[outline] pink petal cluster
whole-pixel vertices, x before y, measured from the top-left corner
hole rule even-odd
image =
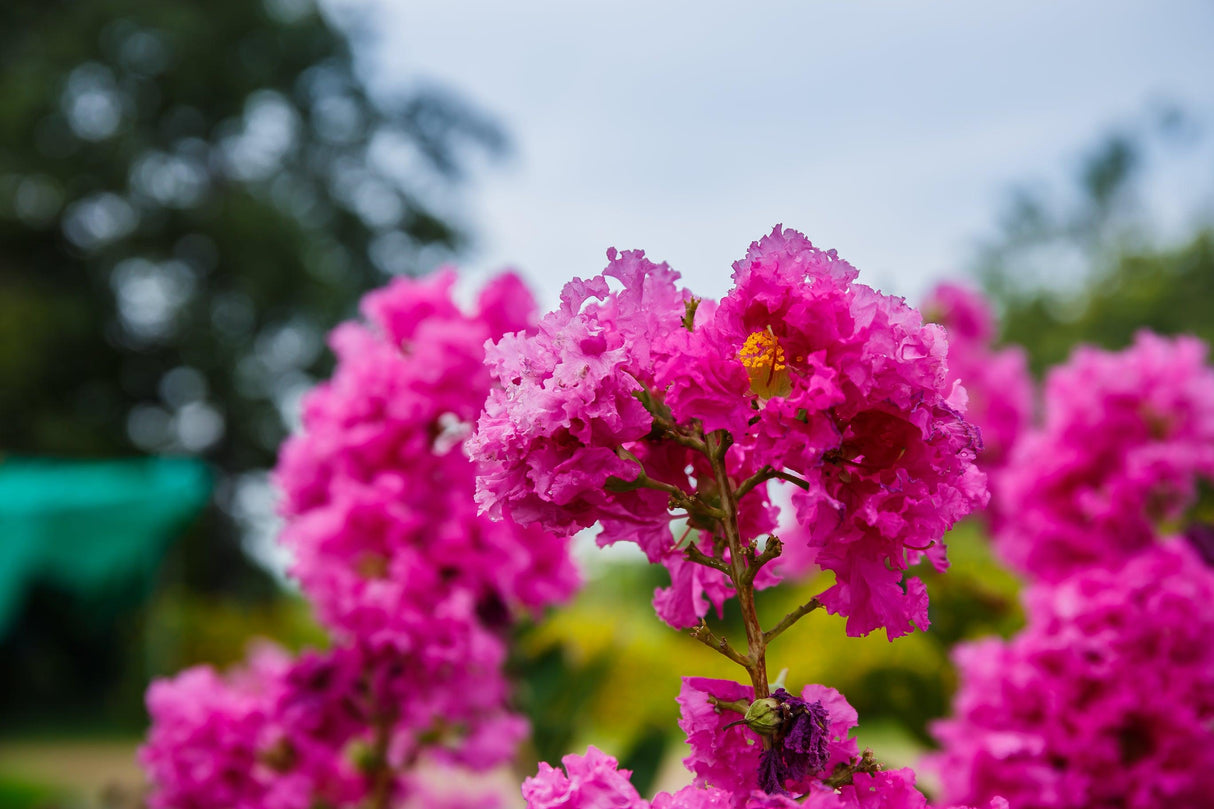
[[[998,551],[1012,565],[1036,579],[1053,581],[1092,564],[1113,564],[1154,543],[1159,524],[1178,517],[1194,502],[1198,481],[1214,479],[1214,371],[1206,363],[1206,347],[1199,339],[1184,336],[1171,339],[1140,331],[1131,347],[1115,353],[1088,347],[1078,349],[1068,362],[1050,372],[1045,386],[1043,427],[1027,434],[1016,447],[1007,468],[996,478],[996,542]]]
[[[575,279],[562,290],[560,308],[542,318],[537,333],[509,333],[486,351],[486,361],[498,385],[489,396],[469,448],[481,463],[475,498],[488,513],[566,533],[601,521],[627,527],[653,560],[670,542],[667,497],[651,490],[607,491],[609,480],[629,481],[637,476],[637,465],[618,450],[643,449],[641,458],[657,477],[685,478],[686,452],[638,445],[651,431],[653,419],[636,395],[653,385],[655,363],[667,358],[666,342],[683,317],[689,294],[675,286],[678,275],[666,265],[649,262],[642,251],[612,251],[604,273],[589,280]],[[624,287],[618,292],[611,289],[609,277]]]
[[[293,572],[325,622],[337,632],[419,653],[432,646],[453,660],[469,650],[450,647],[462,627],[475,636],[480,624],[492,629],[519,607],[534,610],[568,597],[578,582],[564,540],[535,528],[480,517],[473,502],[475,470],[462,445],[492,385],[484,364],[484,343],[510,330],[526,329],[533,310],[532,299],[515,276],[503,275],[482,291],[475,313],[462,312],[451,299],[454,272],[443,271],[423,281],[401,278],[363,300],[367,324],[344,323],[330,339],[338,360],[332,380],[312,390],[303,403],[303,431],[285,444],[275,478],[284,493],[282,510],[288,521],[281,540],[294,554]]]
[[[483,364],[485,342],[527,327],[535,306],[516,277],[504,275],[484,288],[471,314],[452,302],[453,273],[447,270],[424,281],[401,279],[363,299],[364,323],[345,323],[330,336],[338,362],[332,379],[305,397],[302,432],[285,444],[275,476],[283,492],[284,542],[294,554],[293,572],[336,640],[335,649],[221,678],[209,669],[193,669],[149,689],[152,728],[142,754],[156,807],[304,809],[315,806],[351,807],[366,800],[384,760],[392,767],[392,804],[467,806],[465,798],[453,795],[433,799],[409,768],[420,756],[435,764],[483,770],[510,759],[528,729],[525,720],[505,709],[509,689],[503,673],[505,630],[521,610],[535,612],[568,596],[578,584],[565,537],[480,516],[473,500],[476,473],[463,445],[493,383]]]
[[[759,791],[738,797],[723,789],[690,786],[673,793],[660,793],[651,801],[642,798],[630,782],[630,771],[618,769],[618,761],[591,745],[584,756],[571,754],[563,758],[564,771],[541,762],[538,774],[525,780],[522,790],[528,809],[780,809],[801,805],[783,796],[771,796]]]
[[[927,809],[926,797],[915,788],[915,773],[909,769],[854,774],[850,783],[834,789],[817,780],[802,785],[798,796],[766,793],[747,781],[730,777],[724,769],[712,769],[733,786],[711,785],[698,776],[695,783],[674,793],[660,793],[651,801],[642,798],[630,782],[631,772],[618,769],[618,760],[591,746],[585,755],[566,755],[562,760],[564,771],[541,762],[537,775],[525,780],[522,790],[528,809],[800,809]],[[835,738],[836,752],[855,751],[855,742],[846,739],[848,721],[854,726],[855,713],[847,706],[851,718],[832,724],[832,733],[843,732]],[[726,681],[700,680],[692,685],[685,681],[684,695],[699,693],[698,686],[738,694],[743,687]],[[846,706],[845,700],[832,689],[810,685],[803,694],[826,698],[836,707]],[[697,706],[690,721],[698,733],[707,732],[709,725],[719,725],[716,719],[705,723]],[[987,809],[1008,809],[1008,802],[996,797],[983,806]],[[684,722],[688,722],[688,706],[684,706]],[[758,751],[749,756],[757,765]]]
[[[593,809],[616,807],[623,809],[780,809],[802,805],[785,794],[770,794],[760,788],[758,774],[763,748],[761,737],[744,725],[725,727],[742,718],[738,713],[716,707],[709,697],[728,702],[752,699],[753,689],[732,681],[701,678],[685,678],[678,700],[682,716],[680,723],[692,752],[683,762],[695,777],[693,784],[673,794],[660,793],[651,802],[642,798],[631,784],[629,771],[618,769],[618,760],[591,746],[585,756],[570,755],[563,758],[564,771],[541,762],[537,775],[524,781],[523,794],[529,809]],[[826,762],[821,771],[800,782],[787,784],[798,794],[825,789],[818,777],[859,756],[856,743],[847,736],[856,723],[856,712],[836,690],[810,684],[802,691],[802,699],[822,703],[830,714]]]
[[[695,785],[704,788],[719,788],[741,799],[760,789],[759,775],[763,746],[761,737],[744,724],[727,727],[742,717],[736,713],[718,708],[709,698],[724,702],[752,701],[753,688],[732,681],[686,676],[677,699],[681,712],[680,727],[684,732],[692,753],[682,762],[695,777]],[[826,760],[820,771],[804,781],[787,784],[793,791],[804,792],[824,773],[829,774],[836,766],[850,762],[860,755],[856,743],[848,734],[858,724],[856,711],[837,690],[813,684],[804,687],[800,698],[809,702],[820,702],[829,717],[826,744]]]
[[[918,579],[905,580],[904,571],[934,545],[933,563],[944,565],[940,537],[956,520],[985,503],[985,480],[974,464],[977,433],[963,418],[964,391],[948,380],[946,334],[900,300],[855,283],[856,271],[832,252],[819,251],[802,234],[777,228],[734,265],[735,288],[719,303],[702,301],[692,320],[688,293],[676,287],[677,274],[635,252],[611,253],[605,274],[566,286],[560,309],[543,318],[537,335],[509,334],[488,350],[488,361],[499,386],[491,394],[471,445],[481,464],[476,498],[486,511],[566,533],[601,521],[600,542],[636,541],[651,559],[671,568],[672,588],[655,599],[660,616],[677,627],[689,626],[730,595],[727,580],[715,571],[691,571],[671,534],[671,496],[661,485],[690,493],[713,479],[701,456],[661,434],[656,413],[681,429],[717,431],[729,445],[728,474],[734,486],[768,468],[803,480],[793,499],[799,529],[785,540],[788,572],[813,564],[835,571],[838,583],[821,597],[830,611],[848,616],[848,633],[861,635],[883,626],[892,638],[927,624],[926,593]],[[774,529],[775,519],[766,481],[754,487],[739,505],[745,542]],[[711,527],[704,529],[703,548],[722,547]],[[642,486],[641,471],[659,487]]]
[[[851,783],[836,790],[820,789],[811,792],[801,804],[794,804],[810,809],[928,809],[926,798],[915,786],[916,775],[909,767],[896,770],[880,771],[872,773],[856,773]],[[995,797],[980,805],[982,809],[1009,809],[1009,802],[1001,797]],[[967,806],[955,806],[950,809],[973,809]],[[783,807],[773,803],[773,807]]]
[[[975,466],[976,432],[963,418],[964,392],[947,379],[947,339],[941,327],[923,324],[919,313],[900,300],[854,282],[856,271],[833,252],[821,252],[798,232],[776,230],[733,267],[735,286],[721,304],[705,336],[718,353],[739,350],[748,336],[769,329],[788,359],[790,392],[762,404],[752,436],[759,462],[793,471],[809,484],[792,496],[800,533],[786,539],[786,546],[801,542],[811,550],[814,564],[836,573],[836,584],[819,597],[830,612],[848,616],[847,634],[861,635],[883,626],[891,638],[928,625],[926,590],[918,579],[905,579],[904,572],[958,520],[986,502],[985,477]],[[928,555],[939,568],[946,563],[941,547]],[[734,424],[746,411],[735,410]]]
[[[139,751],[139,759],[154,787],[149,803],[154,809],[189,806],[209,806],[248,809],[291,805],[291,800],[272,800],[270,795],[284,791],[277,773],[270,763],[262,760],[261,741],[271,721],[270,708],[277,698],[277,683],[287,665],[286,660],[263,650],[249,665],[260,673],[238,672],[226,680],[210,667],[202,666],[183,671],[174,679],[153,682],[145,697],[152,724],[146,743]]]
[[[209,667],[197,667],[153,684],[146,697],[152,725],[139,757],[152,785],[150,804],[155,809],[308,809],[315,806],[352,807],[364,802],[376,787],[376,776],[369,764],[379,743],[392,770],[385,787],[400,801],[425,792],[409,768],[420,756],[431,762],[481,771],[510,760],[526,732],[526,722],[504,710],[502,686],[454,667],[443,682],[406,656],[346,645],[323,653],[310,651],[293,660],[274,648],[257,652],[246,667],[222,677]]]
[[[1149,547],[1118,565],[1086,569],[1059,583],[1034,585],[1026,594],[1028,626],[1011,641],[990,639],[959,647],[956,653],[961,685],[955,699],[954,716],[933,728],[944,749],[931,763],[943,780],[945,797],[954,801],[978,801],[1000,793],[1017,809],[1136,809],[1207,806],[1214,788],[1214,573],[1185,542],[1179,540]]]
[[[1017,440],[1029,425],[1032,417],[1034,390],[1024,349],[1016,346],[999,349],[992,348],[995,332],[994,318],[988,302],[976,291],[948,283],[936,286],[923,306],[925,317],[944,326],[948,332],[948,357],[949,381],[959,380],[965,387],[969,399],[965,418],[979,428],[983,440],[978,462],[988,474],[1004,465]]]

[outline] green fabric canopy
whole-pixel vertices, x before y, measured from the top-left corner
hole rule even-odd
[[[50,582],[76,593],[92,596],[137,577],[150,582],[166,547],[200,511],[209,498],[212,482],[207,465],[193,458],[144,458],[95,461],[67,461],[18,458],[0,459],[0,638],[18,613],[26,588],[35,580]]]

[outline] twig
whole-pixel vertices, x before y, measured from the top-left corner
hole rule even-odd
[[[772,629],[764,633],[764,643],[769,643],[807,614],[823,606],[818,597],[814,597],[789,613]]]
[[[715,557],[707,555],[696,546],[694,542],[686,548],[687,560],[712,568],[728,575],[730,574],[730,568],[724,561]]]
[[[724,514],[721,525],[730,553],[730,577],[737,593],[738,603],[746,630],[748,649],[745,666],[752,682],[755,700],[769,696],[765,656],[766,644],[754,601],[753,582],[744,579],[750,567],[744,555],[747,550],[739,533],[737,497],[728,474],[725,457],[732,440],[727,432],[720,430],[705,435],[707,454],[718,489]]]
[[[736,495],[739,500],[748,493],[759,485],[773,478],[775,474],[775,470],[770,465],[766,465],[744,481],[737,488]]]
[[[794,474],[782,471],[773,471],[773,477],[792,483],[802,489],[807,491],[810,487],[810,483],[802,478]]]
[[[702,620],[700,625],[692,629],[690,633],[692,637],[738,664],[748,669],[752,666],[753,662],[732,648],[727,638],[715,634]]]
[[[751,561],[743,575],[743,582],[751,584],[762,567],[779,556],[782,551],[782,542],[775,535],[770,535],[763,552]]]

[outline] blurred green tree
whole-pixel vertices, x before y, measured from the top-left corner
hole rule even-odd
[[[325,17],[298,0],[190,2],[186,0],[19,0],[0,5],[0,253],[0,443],[5,452],[88,456],[170,451],[203,455],[228,477],[220,503],[233,511],[241,474],[271,465],[297,397],[326,371],[322,335],[350,312],[359,295],[394,273],[410,272],[448,255],[461,243],[461,233],[440,208],[474,150],[500,152],[503,138],[488,120],[439,91],[420,90],[388,99],[372,99],[356,74],[348,43]],[[230,576],[233,558],[212,548],[189,569],[200,583],[219,586]]]
[[[181,453],[204,457],[218,473],[217,503],[171,559],[172,577],[189,591],[263,597],[276,589],[241,551],[239,523],[251,494],[260,491],[301,393],[329,371],[323,334],[352,312],[360,294],[394,274],[415,272],[453,254],[465,240],[453,203],[467,165],[505,150],[504,136],[490,120],[444,91],[419,85],[406,92],[373,95],[358,75],[346,31],[359,33],[353,18],[340,27],[305,0],[16,0],[0,3],[0,299],[0,453],[106,458],[140,453]],[[15,636],[37,639],[37,660],[7,646],[3,655],[32,677],[58,653],[58,669],[79,669],[71,614],[58,618],[42,609],[43,616]],[[129,634],[92,630],[87,656],[129,657]],[[55,632],[58,625],[66,646],[53,654],[44,647]]]
[[[1020,188],[1013,193],[996,237],[982,248],[974,268],[1003,310],[1003,340],[1027,347],[1036,374],[1066,359],[1078,343],[1091,343],[1112,349],[1128,346],[1137,330],[1146,327],[1164,334],[1192,333],[1214,343],[1214,230],[1200,226],[1178,243],[1161,243],[1143,201],[1143,182],[1152,168],[1152,157],[1174,156],[1201,138],[1191,117],[1169,107],[1155,115],[1104,137],[1080,160],[1073,188],[1059,202],[1042,189]]]

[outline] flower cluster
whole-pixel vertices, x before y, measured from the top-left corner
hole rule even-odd
[[[952,719],[938,723],[934,729],[945,750],[933,760],[950,800],[975,801],[1000,793],[1019,809],[1094,809],[1205,806],[1214,792],[1214,621],[1214,573],[1183,540],[1149,548],[1112,568],[1092,567],[1057,584],[1037,584],[1026,593],[1028,627],[1010,642],[991,639],[960,647],[956,653],[961,683]]]
[[[516,277],[505,274],[486,287],[473,314],[462,312],[451,299],[454,273],[445,270],[423,281],[402,278],[366,297],[362,308],[369,324],[347,323],[335,330],[331,342],[338,361],[332,380],[311,391],[303,403],[303,431],[285,443],[275,477],[284,494],[282,510],[288,521],[280,541],[293,551],[292,571],[328,626],[343,635],[413,653],[437,654],[452,662],[474,653],[478,637],[519,608],[535,610],[567,597],[578,583],[563,539],[534,528],[480,517],[472,500],[476,470],[461,448],[492,384],[483,363],[485,341],[528,327],[533,301]]]
[[[1068,363],[1050,372],[1045,389],[1043,426],[1027,434],[1018,444],[1006,469],[996,479],[996,546],[1006,561],[1037,580],[1055,581],[1092,564],[1115,564],[1154,543],[1160,523],[1179,517],[1195,498],[1197,481],[1214,478],[1214,370],[1205,365],[1206,349],[1202,341],[1189,337],[1166,338],[1141,331],[1131,347],[1116,353],[1088,347],[1078,349]]]
[[[837,768],[859,760],[857,744],[847,736],[857,723],[857,714],[838,691],[819,685],[807,685],[798,698],[779,688],[770,697],[754,701],[754,689],[732,681],[685,677],[678,699],[681,711],[680,727],[686,735],[692,754],[683,760],[698,786],[720,788],[734,795],[747,796],[757,789],[769,794],[803,793]],[[764,735],[772,740],[765,746]]]
[[[507,710],[504,632],[522,609],[534,612],[568,596],[578,584],[565,537],[480,516],[473,501],[475,471],[462,446],[492,383],[483,363],[484,342],[527,327],[534,305],[517,278],[506,275],[487,285],[470,315],[452,302],[453,273],[447,271],[424,281],[401,279],[363,299],[366,322],[341,325],[330,338],[338,360],[333,379],[305,397],[302,432],[284,446],[276,474],[287,522],[281,540],[294,553],[293,572],[336,641],[331,651],[255,662],[226,680],[204,667],[152,685],[147,698],[153,725],[141,756],[151,778],[153,807],[307,809],[314,806],[397,805],[412,800],[427,806],[466,806],[459,797],[433,797],[411,771],[418,760],[481,771],[509,760],[526,732],[526,721]]]
[[[741,706],[753,694],[748,687],[729,681],[686,677],[679,701],[682,711],[681,725],[693,752],[684,762],[695,776],[695,783],[674,793],[659,793],[651,802],[641,797],[631,783],[628,770],[620,770],[616,759],[591,746],[586,754],[563,757],[564,771],[542,762],[537,775],[526,780],[522,789],[529,809],[795,809],[927,809],[925,796],[915,788],[915,775],[910,769],[880,770],[868,755],[861,756],[849,732],[856,724],[856,712],[835,689],[808,685],[798,698],[779,690],[773,700],[789,709],[775,711],[780,717],[774,720],[770,711],[750,709],[744,719],[737,719]],[[797,770],[784,776],[777,788],[769,789],[760,784],[777,756]],[[1007,809],[1007,803],[998,797],[984,805],[992,809]],[[774,747],[764,750],[763,735],[774,738]]]
[[[900,300],[855,283],[856,271],[834,254],[818,250],[801,234],[776,228],[734,266],[734,288],[721,302],[698,301],[676,286],[677,274],[635,252],[611,253],[603,275],[567,284],[560,309],[544,317],[536,335],[508,334],[486,353],[496,381],[471,446],[481,464],[476,499],[487,512],[565,533],[600,522],[600,543],[630,540],[671,571],[672,589],[655,600],[660,616],[676,627],[690,626],[737,589],[728,575],[777,523],[767,489],[772,481],[792,482],[796,527],[784,542],[786,575],[814,564],[836,573],[836,584],[819,597],[829,611],[847,616],[850,635],[884,627],[892,638],[928,624],[923,583],[903,575],[930,547],[933,564],[945,565],[941,536],[956,520],[985,503],[985,480],[974,464],[977,435],[963,417],[965,391],[948,380],[946,334]],[[683,548],[671,533],[672,511],[682,511],[701,537]],[[727,536],[726,523],[736,524],[738,537]],[[771,573],[756,586],[779,580]]]
[[[293,660],[276,648],[266,646],[254,653],[247,666],[222,677],[206,665],[186,670],[173,679],[155,682],[147,695],[152,728],[139,757],[155,787],[150,802],[153,807],[228,807],[232,809],[307,809],[316,805],[351,806],[363,804],[378,794],[398,805],[427,794],[425,785],[414,776],[413,765],[423,757],[428,764],[480,769],[508,760],[527,729],[523,721],[502,708],[503,695],[455,669],[452,682],[439,682],[409,658],[349,645],[321,653],[307,653]],[[490,796],[483,796],[486,806],[496,805]]]
[[[968,399],[966,418],[979,428],[983,440],[978,462],[989,473],[1003,466],[1020,436],[1028,426],[1032,416],[1034,391],[1025,351],[1017,345],[995,350],[991,345],[995,335],[994,319],[987,301],[977,292],[952,284],[941,284],[933,290],[923,308],[925,318],[945,326],[949,339],[948,364],[950,381],[959,380],[966,388]]]

